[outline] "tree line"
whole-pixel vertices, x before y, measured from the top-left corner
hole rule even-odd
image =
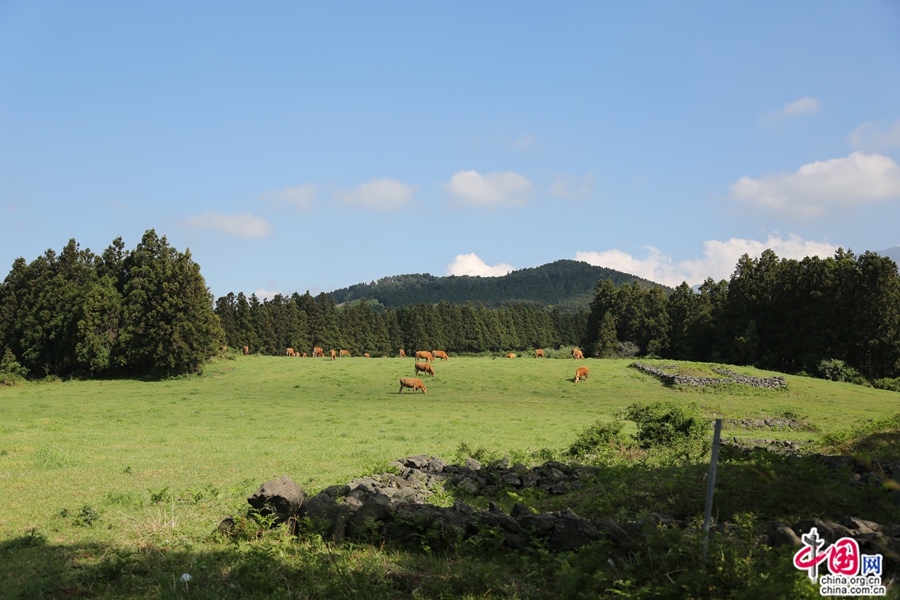
[[[695,293],[685,282],[670,295],[657,288],[646,289],[633,285],[614,286],[610,281],[600,281],[595,290],[582,343],[586,356],[608,357],[626,354],[650,354],[673,359],[751,365],[782,372],[815,374],[822,360],[835,359],[846,362],[871,380],[900,376],[900,280],[896,263],[871,251],[859,256],[840,248],[832,258],[807,257],[802,260],[781,259],[770,249],[757,258],[741,257],[729,281],[707,279]]]
[[[872,381],[900,376],[900,276],[893,260],[868,252],[859,256],[841,249],[829,258],[781,259],[769,249],[758,258],[741,257],[729,281],[707,279],[696,292],[684,283],[672,292],[637,281],[618,285],[606,278],[596,284],[589,311],[573,312],[521,303],[492,308],[479,304],[442,301],[387,308],[372,300],[359,300],[338,306],[329,294],[277,296],[270,300],[230,293],[214,301],[189,251],[179,252],[149,229],[134,250],[127,250],[119,237],[99,256],[71,241],[58,254],[51,249],[30,263],[19,257],[0,287],[0,362],[5,370],[37,377],[87,374],[97,376],[193,373],[223,345],[271,355],[283,355],[288,347],[307,352],[314,346],[349,350],[352,354],[395,355],[401,347],[407,351],[439,349],[457,353],[478,353],[580,345],[589,357],[652,355],[671,359],[753,365],[782,372],[815,374],[824,360],[844,362]]]
[[[373,310],[371,302],[361,300],[338,306],[333,298],[322,292],[314,298],[308,291],[304,294],[280,295],[260,301],[256,296],[230,293],[216,300],[215,310],[224,329],[228,345],[234,348],[248,347],[250,352],[277,355],[285,354],[287,348],[308,352],[316,346],[326,349],[345,349],[356,355],[394,356],[401,348],[407,351],[440,349],[458,353],[475,353],[573,345],[583,336],[587,313],[563,313],[558,309],[547,310],[538,306],[519,304],[492,310],[480,304],[424,303],[403,307]]]
[[[122,239],[117,237],[100,256],[83,248],[72,238],[59,254],[50,249],[30,263],[19,257],[0,287],[0,351],[9,370],[15,364],[31,377],[60,376],[87,374],[97,376],[189,373],[197,371],[205,360],[217,351],[225,335],[212,308],[212,297],[189,251],[179,252],[150,229],[133,250],[126,250]]]

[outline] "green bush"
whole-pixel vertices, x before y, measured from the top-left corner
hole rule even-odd
[[[567,455],[575,457],[580,456],[584,456],[597,453],[598,450],[616,441],[624,425],[623,421],[619,419],[611,421],[603,421],[599,420],[581,432],[573,443],[566,452]]]
[[[878,389],[882,389],[891,391],[900,392],[900,377],[895,378],[886,378],[874,380],[872,383],[873,387]]]
[[[841,360],[837,359],[823,359],[818,366],[818,370],[821,378],[832,381],[841,382],[847,382],[862,385],[866,383],[865,378],[855,369]]]
[[[23,381],[28,374],[28,370],[19,363],[12,352],[8,349],[6,349],[3,357],[0,361],[0,385],[11,385]]]
[[[709,420],[705,418],[696,404],[684,405],[673,402],[655,402],[644,405],[635,404],[624,410],[623,417],[636,423],[638,431],[635,437],[642,447],[647,448],[662,446],[677,446],[687,442],[698,441],[708,436]]]

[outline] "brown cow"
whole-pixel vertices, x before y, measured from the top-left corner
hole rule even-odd
[[[433,362],[434,359],[431,353],[427,351],[418,351],[415,353],[415,357],[418,361],[419,359],[424,360],[427,362]]]
[[[340,352],[340,356],[343,357],[345,356],[350,357],[351,355],[349,351],[347,350],[341,349]]]
[[[227,347],[226,345],[222,345],[220,348],[220,351],[224,353],[227,349]]]
[[[370,358],[370,354],[368,353],[364,353],[364,357],[366,358]]]
[[[582,379],[585,380],[588,378],[588,367],[578,367],[576,373],[575,379],[575,383]]]
[[[330,357],[332,361],[336,360],[337,356],[336,350],[332,349],[330,351]]]
[[[509,353],[504,355],[505,358],[513,359],[516,358],[516,354],[513,353]]]
[[[433,378],[435,376],[435,372],[433,368],[430,364],[426,363],[420,363],[416,362],[414,367],[415,369],[415,374],[418,375],[420,371],[430,374]]]
[[[399,356],[405,358],[406,356],[406,354],[403,348],[402,348],[400,349],[399,350]]]
[[[322,348],[318,347],[314,347],[313,350],[313,357],[324,357],[324,352]]]
[[[294,349],[289,347],[288,349],[287,347],[286,354],[288,356],[294,356],[295,354]]]
[[[572,351],[572,355],[573,359],[583,359],[584,357],[582,351],[577,348],[573,348]]]
[[[307,357],[307,353],[305,352],[303,352],[302,355],[302,357]]]
[[[440,359],[445,361],[449,361],[449,357],[447,355],[445,351],[439,350],[434,350],[433,352],[433,356]]]
[[[541,349],[536,349],[535,352],[535,358],[544,358],[545,356],[544,351]]]
[[[249,347],[245,345],[242,350],[244,355],[248,355],[249,353]]]
[[[399,378],[400,387],[398,393],[402,393],[403,387],[413,388],[414,393],[419,389],[423,390],[423,394],[427,393],[425,386],[420,379],[416,378]]]

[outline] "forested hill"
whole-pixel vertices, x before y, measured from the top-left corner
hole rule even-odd
[[[386,277],[372,283],[363,283],[330,292],[330,296],[339,304],[361,299],[376,300],[389,308],[444,301],[454,304],[463,304],[469,301],[492,308],[519,303],[543,306],[554,306],[563,311],[586,310],[593,296],[593,292],[599,280],[611,280],[616,286],[637,281],[644,289],[660,285],[626,273],[573,260],[561,260],[541,266],[517,270],[500,277],[454,276],[439,277],[428,274],[411,274]]]

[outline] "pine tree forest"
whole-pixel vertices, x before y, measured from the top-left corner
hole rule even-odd
[[[900,376],[900,280],[896,262],[869,251],[859,257],[840,248],[832,258],[807,257],[802,260],[780,259],[769,249],[758,258],[741,257],[729,282],[706,279],[697,293],[684,282],[668,297],[658,288],[645,289],[628,283],[617,288],[607,281],[601,281],[595,290],[582,343],[586,356],[601,357],[650,355],[681,360],[720,362],[754,366],[775,371],[816,375],[823,360],[842,360],[871,381]]]
[[[313,347],[348,350],[352,355],[395,356],[399,351],[434,350],[479,354],[581,345],[586,356],[599,358],[643,356],[756,366],[781,372],[817,374],[824,360],[841,360],[870,381],[900,377],[900,276],[893,260],[868,252],[859,256],[840,249],[831,258],[780,259],[769,249],[758,258],[741,257],[729,281],[707,279],[696,291],[684,283],[673,291],[637,282],[616,285],[608,278],[598,282],[588,311],[561,312],[559,308],[519,303],[496,308],[444,301],[386,308],[376,301],[361,299],[338,306],[330,295],[295,294],[267,299],[230,293],[214,301],[189,251],[179,252],[149,229],[134,250],[126,250],[120,237],[98,256],[71,240],[58,254],[51,249],[30,263],[19,257],[0,287],[0,357],[32,378],[51,376],[145,376],[196,372],[223,344],[235,350],[247,346],[252,354],[283,355],[289,347],[310,354]]]
[[[0,352],[10,364],[17,363],[29,377],[64,376],[165,375],[198,372],[204,361],[217,352],[225,334],[212,308],[212,297],[189,251],[179,252],[149,229],[134,250],[127,251],[118,237],[99,257],[89,250],[82,250],[73,238],[58,254],[51,250],[28,264],[22,257],[16,260],[0,288]]]
[[[457,353],[480,353],[575,345],[584,331],[587,313],[568,313],[519,304],[490,310],[482,305],[439,303],[375,310],[364,299],[337,307],[331,297],[323,293],[314,297],[308,293],[289,296],[276,295],[273,299],[260,302],[257,296],[231,293],[216,300],[215,310],[226,332],[227,344],[234,348],[248,347],[251,353],[282,355],[289,348],[309,353],[313,347],[348,350],[352,355],[395,356],[401,348],[407,351],[440,349]]]

